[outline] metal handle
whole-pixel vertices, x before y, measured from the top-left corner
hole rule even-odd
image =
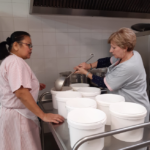
[[[92,58],[94,57],[94,54],[91,54],[91,57],[87,60],[84,62],[86,63]]]
[[[41,103],[42,99],[45,95],[52,94],[49,92],[44,92],[39,98],[39,103]]]
[[[46,112],[46,111],[43,106],[42,104],[42,100],[45,95],[48,95],[52,93],[49,92],[44,92],[39,98],[39,104],[43,111]]]
[[[75,71],[71,73],[67,78],[66,76],[66,80],[68,78],[78,70],[75,70]]]
[[[84,62],[86,63],[92,58],[94,57],[94,54],[91,54],[91,57],[87,60]],[[67,78],[66,76],[66,80],[68,78],[78,70],[75,70],[75,71],[71,73]]]
[[[76,142],[73,148],[73,150],[77,150],[82,144],[88,141],[89,141],[100,138],[116,134],[132,130],[148,126],[150,126],[150,122],[146,123],[141,124],[128,127],[123,128],[110,131],[111,132],[106,132],[93,135],[87,136],[83,138]],[[149,143],[150,143],[150,141],[145,142],[147,143],[143,143],[143,147],[148,145],[146,144]],[[139,145],[135,146],[131,146],[132,148],[135,147],[133,148],[138,148]],[[130,147],[127,148],[130,149]]]

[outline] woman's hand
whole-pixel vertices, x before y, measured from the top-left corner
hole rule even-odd
[[[45,122],[52,122],[57,124],[61,122],[61,123],[64,122],[64,118],[61,116],[57,114],[47,113],[45,113],[43,119],[41,119]]]
[[[74,69],[78,71],[75,72],[76,74],[84,74],[87,75],[88,78],[92,79],[93,78],[93,75],[91,73],[88,73],[88,71],[82,68],[81,68],[79,66],[76,66]],[[87,73],[88,73],[88,74]]]
[[[78,66],[77,66],[73,69],[78,70],[74,73],[79,74],[87,74],[87,70],[85,70],[85,69]]]
[[[90,64],[88,64],[84,62],[78,65],[81,69],[82,68],[86,70],[89,70],[91,68]]]
[[[42,83],[40,83],[40,90],[42,90],[46,88],[46,85]]]

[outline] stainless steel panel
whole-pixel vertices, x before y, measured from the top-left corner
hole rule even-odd
[[[149,90],[149,74],[150,76],[149,71],[149,64],[150,66],[149,61],[149,55],[150,57],[149,52],[149,43],[148,45],[149,41],[149,35],[145,35],[147,36],[143,36],[137,37],[137,42],[136,43],[135,50],[137,50],[141,55],[145,69],[147,76],[147,90]]]
[[[150,18],[150,5],[149,0],[143,0],[142,2],[135,0],[89,0],[34,0],[32,13],[45,14],[73,15],[88,16],[98,16],[117,17],[137,18]]]
[[[140,32],[136,33],[136,37],[147,36],[145,35],[150,35],[150,31],[143,31],[145,32]]]
[[[114,17],[131,18],[139,18],[143,19],[146,18],[150,18],[150,14],[148,13],[142,13],[126,12],[110,11],[101,10],[97,10],[81,9],[64,8],[45,7],[35,6],[34,5],[32,11],[30,11],[30,14],[39,14],[43,15],[41,14],[57,15],[65,15],[82,16],[99,16],[110,17]]]
[[[31,14],[33,10],[33,6],[34,0],[30,0],[30,4],[29,13]]]

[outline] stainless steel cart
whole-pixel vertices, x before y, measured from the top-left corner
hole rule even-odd
[[[88,141],[104,137],[105,139],[104,146],[103,150],[136,150],[142,147],[146,147],[150,145],[150,122],[132,126],[116,130],[110,130],[110,126],[106,126],[105,131],[104,133],[96,134],[97,135],[88,136],[84,138],[79,140],[74,146],[72,149],[70,145],[69,131],[67,122],[65,119],[64,123],[58,125],[56,124],[48,123],[50,129],[60,149],[61,150],[77,150],[80,146],[82,144],[87,141]],[[137,129],[139,128],[144,128],[144,132],[142,140],[141,140],[137,142],[125,142],[118,140],[111,135],[116,134],[123,132],[125,132],[131,130]],[[47,92],[40,96],[39,104],[41,108],[44,112],[57,113],[57,111],[56,109],[46,110],[43,104],[53,103],[52,102],[51,100],[46,101],[48,100],[45,99],[43,100],[42,98],[46,95],[50,94],[51,93]],[[43,135],[42,140],[44,137]],[[44,141],[43,139],[42,141]]]

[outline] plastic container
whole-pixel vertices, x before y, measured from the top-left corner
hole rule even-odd
[[[74,84],[70,84],[70,88],[71,86],[73,90],[76,91],[80,88],[85,87],[89,87],[89,84],[85,83],[76,83]]]
[[[54,109],[58,109],[58,107],[56,99],[56,94],[66,91],[73,91],[71,87],[65,86],[62,88],[62,91],[56,91],[54,87],[50,90],[50,91],[52,95],[53,107]]]
[[[113,130],[126,127],[143,123],[147,113],[147,111],[145,107],[139,104],[127,102],[123,103],[121,103],[111,104],[109,108],[110,109],[111,119],[111,130]],[[140,129],[133,130],[118,134],[114,135],[113,136],[119,140],[127,142],[136,142],[142,139],[143,135],[143,128],[138,128]]]
[[[69,101],[66,101],[66,106],[68,114],[69,112],[75,109],[84,108],[97,108],[97,104],[95,100],[87,98],[78,98],[74,99],[70,99]]]
[[[95,97],[95,98],[97,102],[97,108],[105,112],[106,116],[107,116],[106,125],[111,125],[111,118],[109,109],[109,105],[114,103],[125,102],[125,98],[123,96],[112,94],[101,94],[103,95],[99,95]]]
[[[64,92],[63,92],[56,94],[56,98],[58,106],[58,114],[62,115],[66,120],[67,116],[66,101],[67,101],[73,98],[73,99],[80,98],[82,97],[81,93],[77,92],[70,91],[66,91]]]
[[[101,93],[101,92],[100,88],[92,87],[81,87],[83,88],[78,88],[80,89],[76,90],[82,94],[82,97],[94,99],[95,101],[95,97]]]
[[[69,128],[70,140],[72,149],[73,147],[77,141],[84,137],[95,134],[101,133],[105,131],[105,127],[106,117],[105,113],[100,110],[91,108],[84,108],[80,109],[76,109],[69,112],[67,118]],[[104,146],[104,138],[99,138],[101,139],[98,139],[86,142],[80,146],[78,150],[102,150],[102,149]]]

